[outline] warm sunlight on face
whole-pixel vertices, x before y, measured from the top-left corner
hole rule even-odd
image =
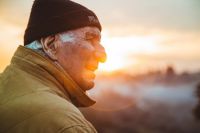
[[[159,51],[159,47],[156,42],[159,41],[160,37],[158,36],[139,36],[119,37],[113,37],[103,36],[102,39],[102,44],[105,48],[107,55],[107,60],[105,64],[100,65],[99,70],[101,72],[108,72],[106,73],[113,72],[119,70],[125,69],[130,65],[132,65],[138,63],[138,59],[134,58],[134,55],[145,53],[147,54],[151,54],[155,53]],[[133,57],[131,58],[128,57]]]

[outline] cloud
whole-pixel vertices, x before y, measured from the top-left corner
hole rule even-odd
[[[169,30],[169,29],[173,30],[190,31],[196,31],[200,30],[200,5],[198,0],[166,0],[168,1],[160,0],[139,0],[141,1],[135,0],[117,0],[119,1],[113,0],[106,1],[80,0],[75,0],[82,3],[93,9],[100,17],[102,21],[105,26],[115,27],[115,28],[123,30],[123,28],[129,27],[130,30],[134,31],[134,28],[138,29],[139,26],[141,29],[145,28],[146,30],[159,29]]]
[[[139,0],[141,1],[135,0],[108,0],[110,1],[103,0],[99,1],[89,0],[74,0],[79,3],[80,3],[93,10],[99,17],[104,27],[111,28],[109,27],[114,27],[117,31],[122,32],[127,32],[128,28],[132,32],[140,30],[144,33],[144,30],[166,29],[186,31],[200,31],[200,5],[198,0],[156,0]],[[0,14],[5,14],[6,18],[15,22],[18,21],[22,21],[25,23],[27,23],[28,18],[31,8],[33,1],[23,0],[18,1],[16,0],[0,0]]]

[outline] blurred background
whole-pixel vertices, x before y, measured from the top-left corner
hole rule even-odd
[[[87,109],[81,109],[87,119],[92,122],[100,133],[170,133],[200,133],[200,122],[198,119],[198,108],[199,104],[198,93],[198,85],[200,83],[200,0],[106,0],[97,1],[93,0],[73,0],[84,5],[94,11],[98,16],[103,27],[102,36],[102,44],[105,48],[108,56],[107,62],[99,66],[99,70],[97,72],[96,87],[88,93],[97,101],[97,104]],[[23,45],[23,36],[28,20],[33,0],[0,0],[0,72],[2,72],[9,63],[12,56],[19,45]]]

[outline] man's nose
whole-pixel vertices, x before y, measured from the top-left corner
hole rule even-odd
[[[102,63],[104,63],[106,61],[107,57],[104,47],[101,45],[99,45],[96,50],[95,53],[95,55],[98,61]]]

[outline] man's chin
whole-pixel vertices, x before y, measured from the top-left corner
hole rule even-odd
[[[94,80],[87,80],[84,82],[85,83],[80,86],[84,91],[87,91],[93,88],[94,86]]]
[[[94,87],[94,83],[95,75],[93,71],[89,70],[85,70],[82,76],[82,79],[80,87],[85,91],[92,89]]]

